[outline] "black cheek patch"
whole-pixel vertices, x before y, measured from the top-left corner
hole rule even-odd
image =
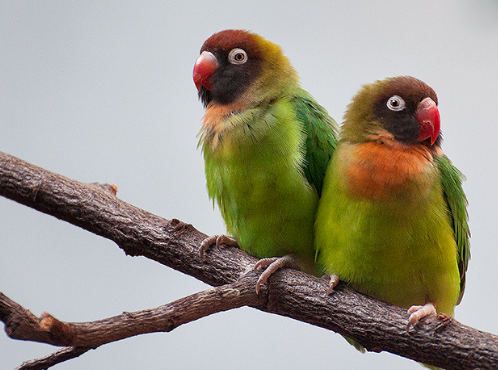
[[[211,81],[212,85],[211,96],[213,100],[221,104],[228,104],[233,102],[241,96],[259,75],[260,61],[258,60],[249,60],[246,64],[240,65],[234,65],[227,62],[223,65],[219,67],[217,71],[213,74]]]
[[[391,133],[397,141],[408,144],[412,144],[417,142],[420,131],[420,126],[418,122],[410,112],[414,111],[407,101],[407,106],[404,110],[398,111],[392,111],[387,106],[387,98],[379,98],[375,105],[375,114],[384,129]]]
[[[215,101],[222,104],[226,104],[231,103],[237,99],[247,88],[250,84],[251,81],[249,77],[241,67],[238,71],[234,71],[230,67],[225,70],[221,70],[219,74],[213,75],[214,82],[212,90],[212,96]],[[237,72],[239,73],[232,73]]]
[[[420,133],[420,126],[418,122],[413,115],[411,115],[404,111],[399,112],[390,112],[386,118],[384,124],[385,129],[394,135],[395,139],[401,142],[408,144],[416,143],[418,141],[418,137]]]

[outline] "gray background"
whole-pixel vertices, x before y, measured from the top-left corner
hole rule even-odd
[[[208,234],[225,232],[221,217],[207,196],[201,152],[195,148],[203,110],[190,74],[203,41],[215,32],[228,28],[251,29],[281,46],[301,76],[302,85],[340,122],[347,103],[362,84],[389,76],[408,74],[424,80],[438,92],[444,137],[443,150],[468,177],[464,186],[468,197],[472,234],[472,259],[469,267],[467,290],[461,305],[456,308],[457,320],[482,330],[498,334],[496,281],[498,277],[498,252],[496,248],[498,129],[498,1],[492,0],[428,1],[241,1],[140,1],[73,2],[65,1],[2,1],[0,5],[0,149],[42,167],[83,182],[107,182],[119,185],[119,198],[161,216],[181,219]],[[201,282],[141,257],[127,257],[114,243],[0,197],[0,290],[37,314],[46,311],[65,321],[90,321],[130,311],[154,307],[206,288]],[[60,369],[104,368],[111,369],[305,369],[421,369],[416,363],[391,354],[359,354],[337,334],[293,320],[244,308],[218,314],[183,326],[170,333],[149,334],[112,343],[56,367]],[[26,360],[49,354],[57,348],[43,344],[14,341],[0,333],[0,368],[11,369]]]

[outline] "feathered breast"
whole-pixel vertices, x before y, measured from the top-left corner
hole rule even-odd
[[[418,193],[425,192],[424,187],[429,191],[433,172],[432,155],[425,146],[417,145],[406,147],[391,147],[382,143],[373,142],[351,145],[347,150],[341,151],[341,161],[348,165],[343,169],[347,187],[351,196],[360,198],[375,199],[382,199],[405,190],[410,185],[410,189],[416,188]]]

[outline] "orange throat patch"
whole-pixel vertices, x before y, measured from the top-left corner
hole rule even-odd
[[[203,122],[201,132],[201,140],[204,145],[208,144],[214,149],[217,147],[224,133],[230,126],[227,120],[229,116],[244,109],[244,106],[239,102],[235,102],[231,104],[223,105],[216,104],[208,106],[202,121]]]
[[[212,130],[216,133],[220,133],[224,131],[223,123],[230,115],[234,113],[239,112],[247,108],[245,103],[243,99],[239,99],[231,104],[214,104],[207,106],[205,114],[203,118],[203,128],[208,130]]]
[[[384,142],[377,141],[354,145],[350,150],[341,153],[344,157],[340,160],[348,164],[345,170],[347,185],[352,196],[361,198],[374,199],[380,199],[403,190],[410,182],[425,178],[431,170],[433,156],[427,147],[422,145],[390,145]]]

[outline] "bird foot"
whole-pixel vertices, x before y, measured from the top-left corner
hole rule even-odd
[[[266,283],[269,277],[273,274],[279,269],[285,267],[289,267],[297,269],[299,268],[296,264],[294,260],[290,255],[285,255],[287,256],[280,257],[264,258],[259,260],[255,265],[254,270],[261,268],[267,268],[260,276],[256,285],[256,294],[259,294],[259,292],[261,285]]]
[[[420,320],[425,317],[432,314],[437,315],[435,305],[434,303],[426,303],[426,304],[422,306],[418,305],[411,306],[407,311],[409,315],[409,320],[407,326],[407,331],[409,331],[410,327],[414,325]]]
[[[215,244],[218,248],[223,244],[230,246],[238,247],[238,244],[237,239],[224,235],[212,235],[202,241],[199,254],[202,259],[205,260],[205,253],[209,248],[211,245]]]
[[[327,295],[330,295],[339,282],[339,280],[340,280],[338,275],[332,274],[331,276],[330,274],[329,287],[327,291]]]

